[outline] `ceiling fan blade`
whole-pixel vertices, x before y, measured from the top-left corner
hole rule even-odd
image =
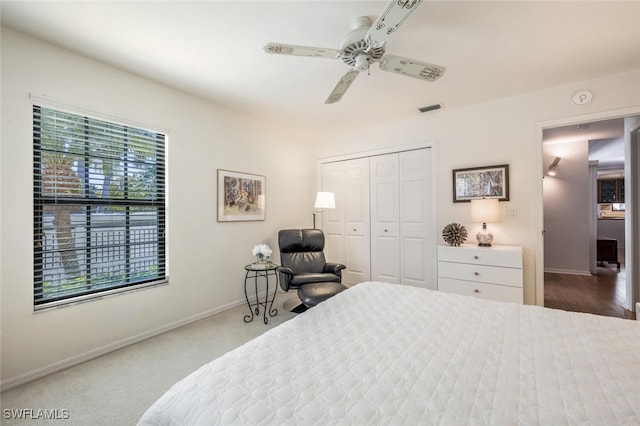
[[[339,50],[334,49],[314,47],[274,43],[268,43],[264,48],[265,52],[273,54],[277,54],[299,56],[319,57],[328,58],[338,58],[341,53]]]
[[[359,72],[355,70],[351,70],[344,75],[337,84],[325,102],[325,104],[330,104],[335,103],[341,100],[341,99],[355,79],[358,76]]]
[[[411,14],[413,11],[419,7],[423,0],[390,0],[386,7],[376,20],[367,33],[365,39],[370,41],[374,46],[378,47],[384,44],[391,36],[404,22]]]
[[[380,61],[379,66],[382,70],[396,73],[429,81],[435,81],[443,75],[447,67],[442,66],[393,55],[385,55]]]

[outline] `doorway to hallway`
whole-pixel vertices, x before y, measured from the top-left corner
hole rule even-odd
[[[633,306],[629,298],[633,296],[632,283],[627,281],[633,268],[621,268],[620,273],[615,266],[599,265],[596,271],[596,240],[600,238],[598,224],[603,218],[606,226],[615,225],[620,229],[617,235],[620,263],[625,264],[625,248],[630,248],[630,253],[638,245],[637,233],[629,232],[629,226],[625,226],[624,199],[612,205],[615,211],[611,213],[611,205],[602,203],[596,193],[599,187],[595,172],[590,171],[587,164],[598,164],[588,153],[588,145],[593,143],[602,155],[603,148],[617,140],[618,150],[617,159],[601,157],[598,175],[608,179],[618,178],[623,187],[620,193],[624,194],[624,179],[629,180],[630,163],[625,170],[625,162],[634,162],[637,168],[638,157],[629,154],[629,138],[635,144],[628,123],[640,117],[630,115],[625,117],[594,119],[583,122],[567,121],[556,127],[543,128],[542,149],[542,166],[545,173],[552,162],[560,157],[560,171],[556,177],[544,176],[542,196],[544,219],[543,233],[544,265],[540,275],[543,285],[542,291],[538,293],[538,303],[550,307],[626,318],[635,317],[634,313],[623,308]],[[637,202],[638,187],[636,183],[632,191],[627,191],[628,203]],[[575,149],[567,155],[557,154],[571,144]],[[573,174],[576,170],[581,174],[577,179]],[[605,208],[609,211],[601,214],[600,208]],[[609,133],[602,131],[609,125]],[[554,200],[553,191],[559,191]],[[633,210],[629,208],[627,220]],[[617,223],[605,219],[618,219]],[[548,144],[556,144],[550,150]],[[611,131],[612,124],[618,127]],[[576,157],[575,150],[581,151]],[[585,182],[593,180],[591,185]]]

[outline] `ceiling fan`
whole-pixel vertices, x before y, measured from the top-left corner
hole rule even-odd
[[[360,72],[369,70],[370,65],[377,62],[382,70],[396,73],[429,81],[434,81],[442,76],[446,68],[442,66],[393,55],[385,54],[386,43],[417,7],[421,4],[423,0],[391,0],[373,24],[370,18],[363,16],[352,19],[351,30],[342,41],[339,49],[324,48],[274,43],[269,43],[263,48],[267,53],[276,54],[341,59],[352,68],[339,81],[325,102],[329,104],[337,102],[341,99]]]

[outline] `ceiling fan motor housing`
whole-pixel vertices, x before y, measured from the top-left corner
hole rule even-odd
[[[358,61],[358,57],[364,56],[369,64],[376,62],[385,54],[385,45],[377,47],[366,41],[365,38],[372,24],[371,19],[365,16],[354,18],[351,25],[352,30],[342,41],[340,47],[342,60],[348,65],[355,67],[360,71],[367,68],[363,62],[363,57]]]

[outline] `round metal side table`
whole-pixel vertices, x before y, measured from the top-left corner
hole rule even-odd
[[[250,311],[250,315],[245,315],[243,320],[247,323],[253,321],[254,317],[260,314],[260,307],[264,307],[263,314],[263,322],[268,325],[268,316],[273,317],[277,315],[278,310],[272,307],[276,296],[278,284],[278,276],[276,271],[279,265],[270,263],[253,263],[244,266],[246,271],[244,287],[246,300]],[[260,297],[258,289],[258,284],[259,278],[264,278],[266,285],[264,296],[264,301],[260,301]],[[250,286],[253,280],[253,297],[256,301],[250,300],[248,287]],[[270,286],[270,280],[275,280],[271,299],[269,294]]]

